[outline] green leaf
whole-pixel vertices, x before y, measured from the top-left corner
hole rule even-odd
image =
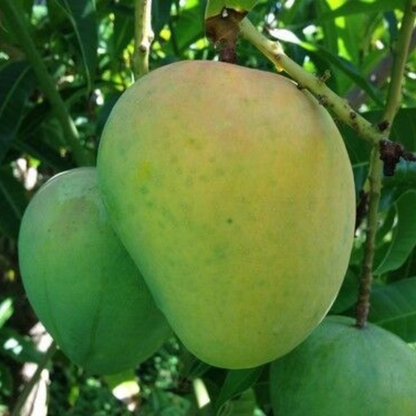
[[[358,279],[356,274],[349,269],[347,272],[340,291],[331,309],[330,314],[340,314],[344,312],[354,305],[356,301],[357,297],[358,289]]]
[[[204,36],[203,16],[203,11],[199,5],[192,8],[186,9],[180,12],[177,20],[174,27],[175,31],[175,37],[178,48],[180,52],[186,49],[193,43],[200,39]]]
[[[273,31],[274,38],[284,42],[292,43],[299,46],[308,52],[312,58],[315,56],[320,59],[324,59],[330,64],[337,68],[350,78],[355,83],[359,86],[373,99],[375,103],[381,106],[382,102],[377,89],[361,75],[360,71],[349,61],[334,54],[323,48],[308,42],[300,40],[294,33],[286,29],[282,30],[277,30]]]
[[[13,304],[13,302],[11,298],[6,298],[0,305],[0,329],[4,326],[5,322],[11,317],[14,311]]]
[[[75,33],[79,46],[88,86],[88,90],[91,90],[94,81],[97,57],[98,35],[98,31],[96,14],[95,1],[93,0],[52,0],[62,11],[70,21]]]
[[[397,217],[397,225],[393,234],[393,238],[385,257],[374,271],[374,275],[380,275],[399,268],[406,260],[416,245],[416,191],[408,191],[401,196],[396,203]]]
[[[381,287],[375,288],[371,296],[371,304],[369,320],[396,334],[402,338],[407,342],[416,342],[416,277],[412,277]]]
[[[338,51],[338,37],[337,28],[334,21],[330,20],[326,20],[328,21],[322,22],[323,38],[323,42],[326,49],[331,53],[336,55]],[[319,0],[314,2],[314,3],[318,18],[322,15],[331,10],[326,0]]]
[[[173,0],[153,0],[152,5],[152,23],[153,29],[156,35],[160,34],[159,33],[168,21],[169,20],[171,8],[172,8]]]
[[[205,17],[207,19],[216,16],[221,16],[224,9],[231,9],[236,11],[242,14],[246,14],[254,7],[258,0],[208,0]]]
[[[263,367],[258,367],[254,368],[241,370],[233,370],[229,371],[226,377],[221,389],[215,406],[218,411],[220,411],[222,407],[228,401],[247,390],[259,379],[263,370]]]
[[[341,6],[331,11],[325,13],[321,15],[318,19],[320,21],[345,16],[357,14],[365,14],[379,12],[383,12],[396,9],[403,9],[405,1],[403,0],[384,0],[364,1],[356,0],[354,1],[347,1]]]
[[[388,189],[398,187],[403,187],[409,189],[416,189],[416,163],[403,160],[401,160],[396,167],[395,174],[389,177],[385,177],[383,183],[383,187]]]
[[[30,65],[25,61],[16,61],[4,66],[0,70],[0,162],[3,160],[16,136],[18,130],[23,117],[23,110],[30,94],[33,90],[34,84],[34,77]]]
[[[233,400],[227,402],[221,409],[218,413],[218,416],[253,416],[256,406],[256,398],[253,389],[249,389],[244,392],[237,398]]]
[[[0,390],[1,394],[8,396],[10,396],[13,390],[13,377],[10,370],[7,366],[2,363],[0,363]],[[2,410],[0,405],[0,415]]]
[[[33,362],[39,364],[45,355],[39,351],[29,337],[25,337],[18,334],[15,330],[3,327],[0,332],[0,354],[11,358],[15,361],[21,363]]]
[[[0,169],[0,229],[8,236],[16,240],[17,238],[21,219],[28,201],[22,184],[14,178],[9,169]]]

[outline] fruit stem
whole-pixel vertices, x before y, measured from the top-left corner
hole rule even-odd
[[[133,67],[135,78],[136,80],[145,75],[149,72],[149,58],[151,46],[154,38],[154,35],[151,24],[151,16],[152,0],[135,0],[135,43],[133,59]]]
[[[83,147],[80,142],[79,133],[64,102],[61,97],[57,88],[55,80],[48,71],[43,59],[37,50],[34,41],[27,28],[28,23],[25,20],[24,13],[18,10],[18,3],[14,0],[0,0],[0,6],[4,17],[9,24],[8,26],[19,43],[20,46],[24,52],[27,59],[31,64],[39,82],[40,87],[49,101],[53,112],[61,125],[66,143],[72,150],[76,163],[81,166],[93,164],[92,156]]]
[[[373,276],[373,264],[376,245],[376,234],[378,226],[378,209],[382,185],[382,162],[380,158],[378,146],[374,146],[371,153],[368,179],[370,186],[368,208],[367,224],[366,237],[364,249],[364,258],[358,292],[358,299],[356,305],[356,326],[359,328],[365,328],[367,323],[368,316],[370,308],[370,299]]]
[[[57,348],[55,342],[52,342],[48,349],[45,353],[43,358],[32,377],[26,385],[19,396],[17,400],[11,416],[18,416],[22,415],[22,410],[34,387],[39,380],[43,371],[44,370],[55,353]]]
[[[356,326],[363,329],[366,326],[370,307],[370,299],[373,276],[373,263],[375,250],[376,234],[378,226],[378,209],[382,185],[383,171],[382,173],[383,163],[380,157],[380,141],[379,145],[374,145],[371,156],[368,180],[370,188],[369,197],[368,226],[367,226],[363,265],[359,288],[358,300],[356,306]],[[416,13],[416,0],[407,0],[405,4],[405,8],[402,22],[396,47],[393,52],[394,60],[391,75],[391,80],[388,92],[387,101],[382,120],[378,125],[383,127],[384,133],[390,134],[391,128],[394,118],[398,111],[401,103],[403,78],[410,42],[411,36],[415,21]]]
[[[340,120],[354,129],[361,138],[376,146],[381,140],[386,140],[387,136],[385,131],[381,131],[377,126],[374,126],[352,108],[347,101],[340,97],[329,88],[321,78],[307,71],[295,62],[285,54],[279,41],[271,41],[261,34],[247,18],[244,18],[239,25],[241,35],[261,51],[276,67],[278,71],[285,71],[298,83],[300,87],[305,88],[315,95],[319,102],[333,112]]]

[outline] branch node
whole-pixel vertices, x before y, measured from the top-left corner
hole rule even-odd
[[[379,131],[382,132],[386,131],[390,126],[390,125],[389,121],[385,120],[384,120],[377,124],[377,126]]]
[[[327,95],[321,94],[317,94],[316,98],[317,98],[319,104],[325,107],[328,105],[328,100],[326,96]]]
[[[364,219],[367,215],[368,214],[369,202],[369,194],[363,190],[361,190],[359,194],[359,201],[356,208],[356,217],[355,230],[357,231]]]
[[[397,142],[393,142],[386,140],[382,140],[380,143],[380,158],[384,164],[383,168],[383,172],[385,176],[393,176],[395,172],[396,167],[399,162],[401,158],[408,161],[416,161],[414,154],[408,151],[404,148],[403,144]]]
[[[330,79],[331,75],[331,73],[329,69],[325,70],[324,74],[317,78],[319,83],[323,83],[324,84]]]

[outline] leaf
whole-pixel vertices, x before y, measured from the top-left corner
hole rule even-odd
[[[329,19],[333,19],[337,17],[347,16],[357,14],[365,14],[379,12],[383,12],[396,9],[403,9],[405,1],[403,0],[386,0],[364,1],[356,0],[354,1],[347,1],[341,6],[331,11],[322,14],[317,20],[320,21]]]
[[[258,0],[208,0],[207,6],[206,8],[205,19],[211,18],[217,16],[222,16],[223,10],[226,9],[232,9],[240,14],[245,15],[254,7]]]
[[[153,0],[152,7],[152,16],[153,24],[152,22],[153,29],[156,35],[158,35],[168,21],[169,20],[171,8],[172,8],[173,0]]]
[[[377,324],[403,338],[407,342],[416,342],[416,277],[412,277],[381,287],[375,288],[371,296],[371,305],[369,319],[373,323]]]
[[[70,21],[76,35],[81,53],[83,64],[88,85],[88,90],[91,92],[96,68],[98,39],[98,31],[96,14],[95,1],[93,0],[52,0],[65,14]]]
[[[403,160],[400,161],[396,167],[395,173],[393,176],[385,177],[383,183],[383,187],[389,189],[397,187],[411,188],[416,190],[416,163]]]
[[[2,363],[0,363],[0,391],[2,395],[10,396],[13,390],[13,377],[10,370],[7,366]],[[0,404],[0,413],[2,409]]]
[[[176,41],[179,51],[182,51],[189,47],[190,45],[198,40],[204,36],[203,16],[203,11],[198,4],[197,6],[181,11],[176,22],[174,27],[175,31],[175,35]]]
[[[329,52],[333,54],[337,54],[338,50],[338,37],[337,28],[334,21],[328,20],[322,23],[323,37],[323,42],[325,47]],[[324,14],[329,10],[331,10],[326,0],[319,0],[314,2],[315,7],[319,20],[319,16]]]
[[[256,406],[256,398],[253,389],[249,389],[244,392],[237,398],[233,400],[227,402],[218,413],[218,416],[253,416]]]
[[[4,159],[18,130],[23,117],[23,110],[30,94],[33,90],[34,84],[34,76],[30,66],[26,61],[16,61],[4,66],[0,70],[0,95],[1,99],[0,104],[0,162]]]
[[[274,38],[284,42],[292,43],[299,46],[307,51],[313,57],[315,56],[320,59],[325,59],[327,62],[340,70],[359,86],[373,99],[375,103],[381,106],[382,102],[377,89],[361,75],[360,71],[349,61],[332,53],[323,48],[305,41],[300,40],[294,33],[286,29],[277,29],[270,32]]]
[[[331,308],[330,313],[333,314],[340,314],[344,312],[354,305],[356,301],[357,297],[358,289],[358,279],[355,273],[354,273],[349,269],[344,279],[341,289],[336,298],[335,302]]]
[[[393,238],[385,257],[374,271],[374,275],[380,275],[399,268],[406,260],[416,245],[416,191],[408,191],[401,196],[396,203],[397,215],[397,225],[393,234]]]
[[[15,361],[21,363],[33,362],[38,364],[43,361],[44,354],[39,351],[29,337],[24,337],[17,333],[15,330],[3,327],[0,332],[0,353],[11,358]]]
[[[28,201],[27,200],[23,186],[20,182],[15,179],[10,171],[5,169],[0,169],[0,229],[9,237],[17,240],[20,223],[26,206]]]
[[[241,370],[233,370],[229,371],[227,375],[220,391],[219,396],[216,403],[216,408],[219,412],[223,405],[229,400],[249,389],[259,378],[263,370],[263,367],[258,367],[254,368]]]
[[[0,329],[4,326],[5,322],[11,317],[14,311],[13,304],[13,302],[11,298],[6,298],[0,305]]]

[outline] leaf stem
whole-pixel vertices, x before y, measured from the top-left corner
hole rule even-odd
[[[18,398],[15,406],[11,415],[12,416],[19,416],[22,414],[22,410],[24,406],[34,387],[40,378],[42,373],[55,353],[57,348],[55,342],[52,342],[49,348],[46,352],[42,360],[39,364],[35,372],[32,377],[29,381],[25,386]]]
[[[379,145],[374,145],[370,161],[370,166],[368,178],[370,187],[368,221],[364,251],[364,257],[362,271],[359,288],[358,300],[356,306],[356,326],[363,329],[366,325],[370,308],[370,299],[373,276],[373,264],[375,249],[376,236],[378,225],[378,209],[382,185],[382,180],[383,176],[382,171],[383,164],[380,158],[379,149]],[[385,133],[389,134],[395,116],[400,107],[402,94],[403,77],[413,28],[415,23],[416,11],[416,0],[407,0],[405,4],[405,8],[396,48],[393,53],[394,57],[390,83],[384,115],[380,124],[385,126]]]
[[[48,71],[44,62],[35,45],[24,20],[24,14],[17,9],[17,4],[15,0],[0,0],[0,5],[5,17],[8,21],[9,25],[25,54],[27,59],[31,64],[39,82],[40,87],[45,94],[51,104],[52,110],[62,127],[66,143],[72,150],[75,160],[78,165],[90,165],[92,162],[92,158],[82,146],[79,139],[79,133],[73,121],[67,108],[58,91],[55,81]]]
[[[382,132],[354,110],[347,101],[340,97],[329,88],[325,84],[324,80],[309,72],[295,62],[285,54],[279,42],[270,40],[261,34],[246,17],[239,24],[240,30],[240,34],[249,41],[263,53],[276,67],[280,71],[284,70],[298,83],[300,87],[306,88],[316,96],[320,103],[329,108],[340,120],[354,129],[360,137],[374,145],[386,138],[386,133]]]
[[[136,80],[149,72],[149,57],[151,45],[154,38],[154,35],[151,24],[151,16],[152,0],[135,0],[135,44],[133,60],[133,67]]]

